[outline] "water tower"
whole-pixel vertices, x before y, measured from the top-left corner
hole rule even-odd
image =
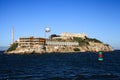
[[[51,30],[50,31],[50,27],[46,27],[45,30],[45,38],[49,38],[46,36],[50,36],[48,34]]]
[[[12,32],[12,43],[11,44],[15,43],[14,42],[14,27],[13,25]]]

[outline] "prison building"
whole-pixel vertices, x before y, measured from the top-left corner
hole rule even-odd
[[[79,46],[79,43],[77,42],[63,42],[59,41],[61,42],[55,41],[46,41],[46,45],[53,46]]]
[[[32,47],[38,45],[45,45],[45,41],[47,41],[43,38],[36,38],[32,37],[29,37],[25,38],[19,38],[18,42],[17,40],[18,44],[18,47]]]

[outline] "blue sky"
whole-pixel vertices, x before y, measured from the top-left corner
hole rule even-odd
[[[44,37],[44,30],[46,26],[48,26],[52,29],[51,30],[50,34],[59,34],[62,32],[82,33],[82,32],[86,33],[89,37],[94,38],[96,38],[104,42],[105,43],[110,44],[113,48],[118,49],[120,49],[120,23],[120,0],[0,0],[0,46],[8,46],[11,42],[11,34],[12,26],[14,26],[15,32],[15,40],[16,40],[20,37],[34,36],[37,37]]]

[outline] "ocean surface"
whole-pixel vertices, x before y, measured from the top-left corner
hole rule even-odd
[[[59,54],[61,53],[42,54],[21,55],[9,55],[3,54],[2,50],[0,53],[0,80],[120,80],[120,51],[109,52],[103,53],[103,61],[98,61],[98,54],[96,53],[92,53],[88,52],[84,53],[65,53]]]

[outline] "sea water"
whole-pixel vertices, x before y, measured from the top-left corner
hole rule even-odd
[[[57,53],[43,54],[39,54],[21,55],[17,55],[13,54],[11,55],[3,54],[3,52],[0,52],[0,80],[120,80],[120,51],[115,51],[113,52],[103,52],[103,61],[98,61],[98,55],[99,54],[90,52],[80,53]]]

